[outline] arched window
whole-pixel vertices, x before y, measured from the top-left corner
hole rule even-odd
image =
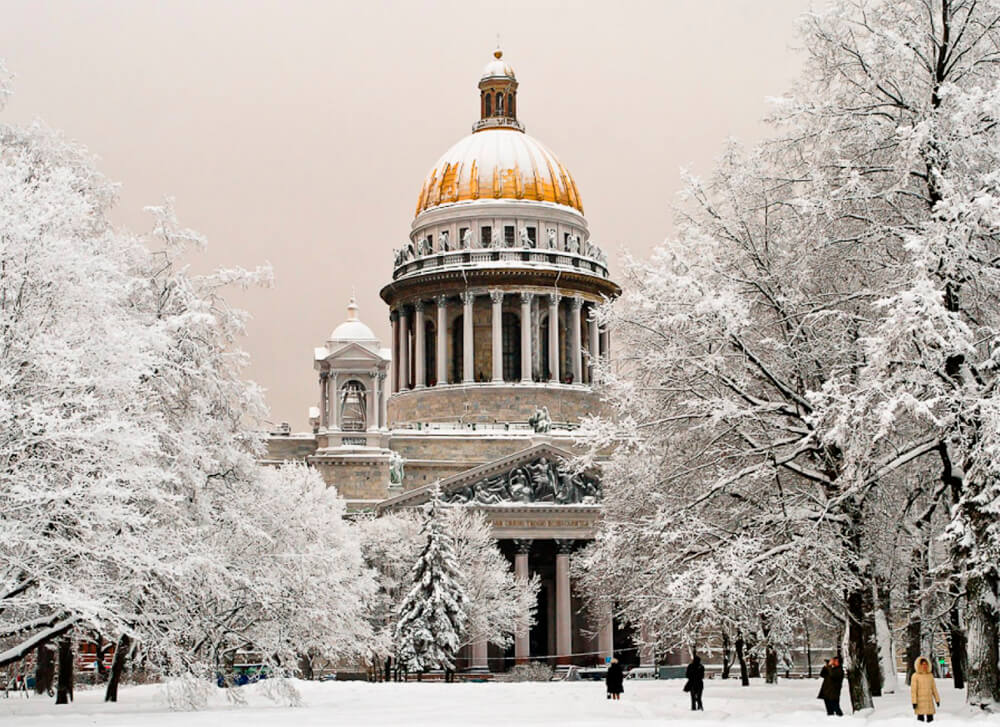
[[[455,319],[452,325],[452,355],[451,359],[452,371],[449,380],[455,383],[462,382],[464,377],[463,366],[464,336],[463,315],[458,315]]]
[[[341,387],[340,398],[340,428],[344,431],[365,431],[367,427],[367,400],[366,389],[360,381],[350,380]]]
[[[502,359],[503,379],[508,382],[519,381],[521,377],[521,356],[519,316],[514,313],[502,313]]]
[[[502,92],[498,92],[496,95],[496,116],[504,116],[504,96]]]
[[[436,335],[435,326],[432,321],[425,321],[425,328],[424,342],[425,370],[426,382],[429,387],[435,385],[438,379],[436,365]]]
[[[492,95],[488,93],[485,96],[485,117],[488,117],[492,115],[492,108],[491,110]]]
[[[506,104],[505,108],[507,109],[507,116],[513,116],[512,103],[512,98],[510,93],[508,93],[506,99]]]

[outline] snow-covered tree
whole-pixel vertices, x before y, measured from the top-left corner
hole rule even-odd
[[[433,668],[439,668],[449,672],[455,670],[455,658],[464,638],[467,622],[467,598],[456,558],[453,538],[444,530],[438,498],[436,494],[427,507],[422,535],[426,541],[408,580],[412,585],[399,607],[394,639],[398,658],[406,671],[421,673]]]

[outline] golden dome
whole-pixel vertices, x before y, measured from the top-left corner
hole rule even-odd
[[[502,128],[485,128],[460,140],[439,159],[425,179],[416,209],[416,214],[441,205],[483,199],[509,199],[548,202],[567,206],[584,213],[575,182],[567,169],[543,144],[519,130]]]

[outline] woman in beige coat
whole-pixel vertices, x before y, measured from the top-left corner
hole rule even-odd
[[[936,706],[940,706],[940,697],[936,685],[929,660],[923,656],[919,656],[915,664],[915,671],[911,678],[911,701],[918,721],[932,722],[936,711]]]

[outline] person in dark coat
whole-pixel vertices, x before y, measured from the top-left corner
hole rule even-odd
[[[683,690],[690,692],[692,712],[698,710],[703,711],[702,697],[704,688],[704,679],[705,669],[701,661],[699,656],[695,655],[691,663],[687,666],[686,673],[686,677],[687,681]]]
[[[843,716],[839,703],[844,676],[844,672],[839,659],[836,655],[822,668],[820,675],[823,680],[818,697],[824,700],[828,716],[832,715]]]
[[[607,693],[609,699],[618,700],[623,692],[623,670],[617,659],[613,658],[607,671],[606,678]]]

